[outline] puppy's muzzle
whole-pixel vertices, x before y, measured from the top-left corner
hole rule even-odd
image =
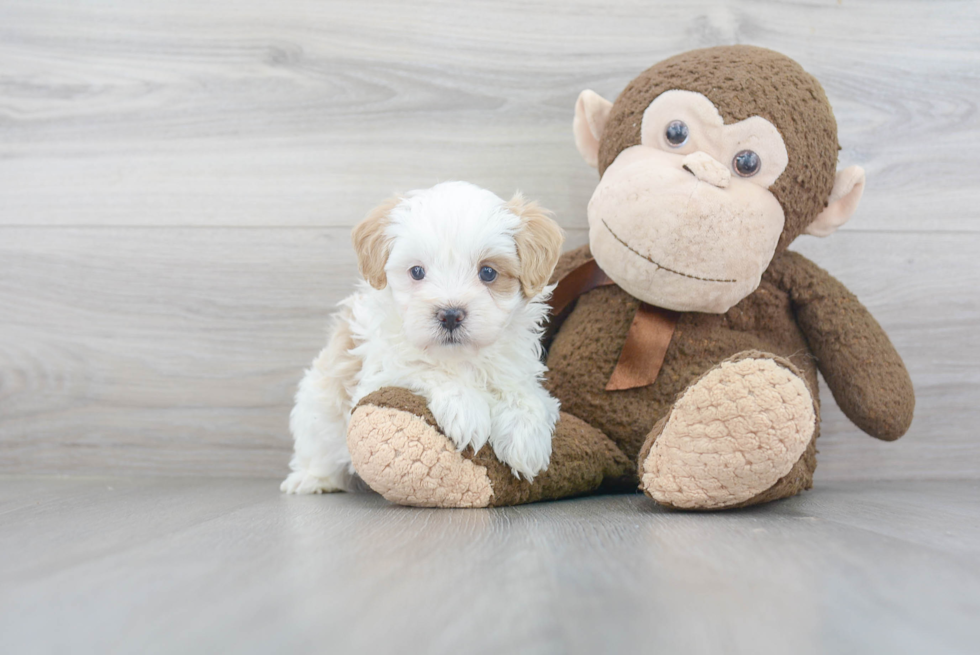
[[[436,313],[436,317],[443,329],[451,333],[461,326],[466,316],[465,310],[457,307],[440,308]]]

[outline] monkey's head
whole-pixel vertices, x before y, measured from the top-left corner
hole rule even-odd
[[[673,310],[723,313],[755,290],[772,259],[802,233],[828,236],[851,217],[864,189],[864,172],[858,166],[836,172],[838,149],[836,121],[821,85],[794,61],[778,53],[752,46],[725,46],[687,52],[654,65],[631,82],[613,104],[587,89],[578,97],[573,128],[578,149],[586,161],[599,169],[600,181],[588,206],[591,251],[598,264],[619,286],[645,302]]]

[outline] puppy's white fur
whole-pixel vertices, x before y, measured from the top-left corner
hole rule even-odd
[[[346,443],[347,425],[352,409],[362,397],[385,386],[404,387],[423,396],[441,428],[460,450],[469,446],[477,451],[488,442],[499,459],[529,480],[549,465],[553,429],[558,417],[559,403],[540,386],[544,371],[540,339],[551,287],[545,287],[561,251],[562,231],[540,208],[517,195],[509,204],[490,192],[465,182],[448,182],[389,201],[374,211],[353,232],[364,282],[340,304],[330,340],[301,381],[289,423],[296,447],[282,491],[293,493],[318,493],[349,489],[354,473]],[[462,308],[467,316],[456,330],[447,331],[437,312],[448,307]],[[494,268],[498,278],[488,283],[479,278],[483,266]],[[414,267],[424,268],[424,278],[416,281],[411,274]]]

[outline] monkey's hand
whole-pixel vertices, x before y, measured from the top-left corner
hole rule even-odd
[[[817,365],[840,408],[851,421],[866,433],[879,439],[890,441],[903,436],[911,424],[915,402],[912,384],[905,365],[884,331],[868,311],[846,287],[828,273],[798,253],[788,251],[776,257],[767,273],[778,286],[789,293],[797,320],[817,360]]]

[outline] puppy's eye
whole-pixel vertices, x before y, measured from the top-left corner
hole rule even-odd
[[[665,137],[668,143],[673,147],[679,147],[683,145],[688,141],[689,135],[689,128],[683,121],[675,120],[668,124],[665,131]]]
[[[488,283],[492,282],[496,279],[497,275],[497,271],[489,266],[483,266],[479,272],[479,276],[482,281]]]
[[[736,154],[733,160],[733,166],[737,174],[743,177],[750,177],[756,174],[761,167],[761,159],[754,151],[748,150],[742,150]]]
[[[419,266],[415,266],[410,269],[410,273],[411,277],[415,280],[422,280],[425,276],[425,271],[423,267]]]

